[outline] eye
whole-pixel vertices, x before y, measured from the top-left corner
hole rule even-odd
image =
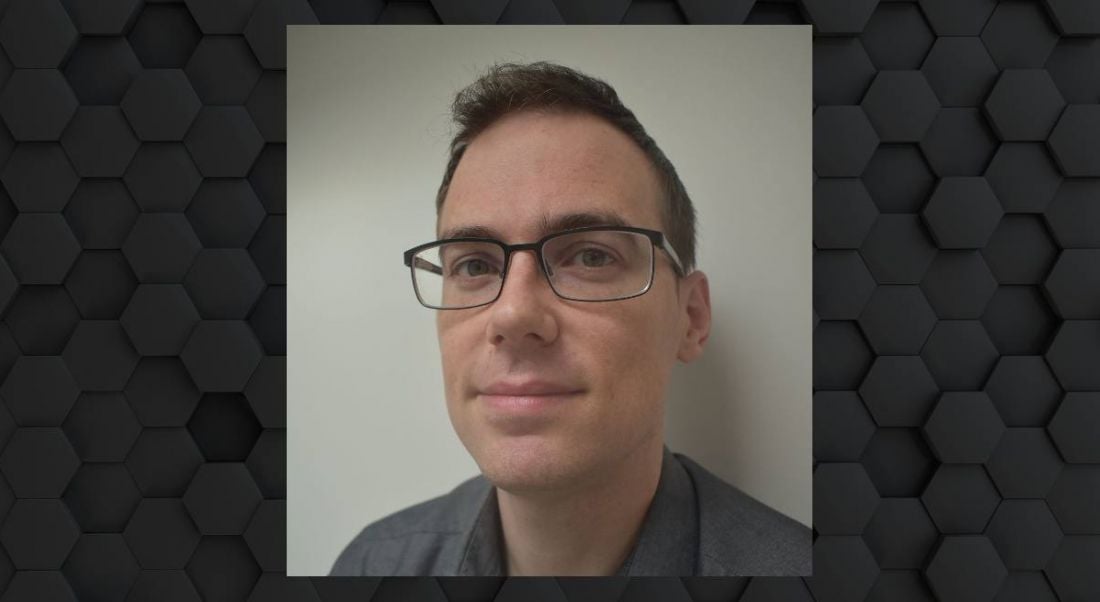
[[[493,269],[491,265],[485,261],[480,259],[469,259],[458,262],[452,269],[453,274],[466,277],[474,277],[486,275],[492,273]]]
[[[611,255],[599,249],[593,248],[588,248],[581,251],[574,257],[580,258],[580,263],[586,267],[592,268],[603,267],[613,261]]]

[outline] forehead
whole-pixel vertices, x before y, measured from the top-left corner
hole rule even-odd
[[[529,240],[545,234],[546,224],[558,221],[561,216],[583,214],[608,216],[608,221],[661,230],[660,187],[655,170],[643,152],[629,137],[601,119],[587,114],[524,112],[507,116],[486,129],[469,144],[454,174],[438,220],[437,235],[460,228],[481,227],[499,232],[506,239]]]

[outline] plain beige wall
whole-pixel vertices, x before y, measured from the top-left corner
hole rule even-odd
[[[446,492],[478,470],[454,434],[446,414],[433,312],[417,305],[400,253],[434,237],[434,197],[444,168],[451,127],[447,114],[453,95],[495,61],[551,60],[609,81],[676,166],[699,213],[698,265],[710,278],[715,326],[702,360],[676,369],[667,399],[667,444],[781,511],[808,525],[812,518],[811,351],[811,29],[807,26],[641,26],[637,27],[523,26],[290,26],[288,46],[288,575],[325,575],[343,546],[369,521]]]

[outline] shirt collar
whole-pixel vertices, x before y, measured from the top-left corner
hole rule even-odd
[[[617,571],[615,576],[677,576],[694,574],[697,563],[699,536],[699,521],[695,489],[690,476],[675,455],[665,446],[663,450],[661,473],[657,487],[632,550]],[[495,487],[487,486],[475,511],[465,549],[455,574],[463,576],[505,576],[504,547]]]

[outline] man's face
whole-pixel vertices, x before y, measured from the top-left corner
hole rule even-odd
[[[689,324],[685,286],[703,277],[697,273],[679,284],[666,254],[655,250],[656,268],[651,291],[632,299],[599,303],[568,301],[555,296],[532,251],[514,253],[500,298],[485,307],[437,312],[437,323],[449,415],[457,434],[489,480],[509,492],[558,490],[606,475],[642,446],[663,440],[663,395],[676,358],[689,360],[695,357],[684,341]],[[600,119],[586,115],[525,112],[504,117],[472,141],[455,172],[439,218],[438,235],[474,227],[507,243],[533,242],[547,234],[546,225],[576,214],[605,215],[637,227],[663,231],[660,215],[661,189],[655,171],[643,153],[628,137]]]

